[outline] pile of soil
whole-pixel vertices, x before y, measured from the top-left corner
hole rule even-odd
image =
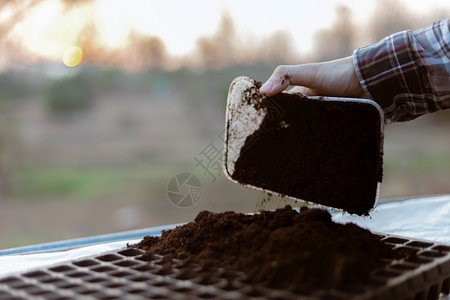
[[[227,270],[240,271],[249,275],[257,281],[273,287],[309,287],[325,289],[332,288],[346,289],[367,281],[371,272],[384,264],[383,259],[391,259],[396,256],[391,247],[384,243],[374,234],[353,224],[339,224],[332,221],[328,211],[321,209],[303,208],[298,212],[287,205],[285,208],[274,211],[264,211],[258,214],[249,215],[232,212],[214,213],[206,211],[200,212],[193,222],[163,232],[160,237],[146,236],[140,243],[132,246],[145,250],[147,254],[161,254],[168,258],[174,258],[189,262],[193,262],[205,266],[220,267]]]
[[[382,182],[382,139],[379,112],[374,106],[364,103],[319,101],[297,94],[282,93],[269,98],[263,97],[258,91],[260,82],[245,92],[243,101],[253,105],[257,109],[265,109],[267,113],[259,129],[247,138],[238,158],[232,178],[242,183],[248,184],[279,193],[330,207],[342,209],[350,213],[366,216],[375,203],[378,182]],[[275,113],[269,113],[275,107]]]

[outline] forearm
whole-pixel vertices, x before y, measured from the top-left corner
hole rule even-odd
[[[416,32],[408,31],[397,33],[384,39],[378,43],[364,48],[356,49],[353,55],[353,60],[356,74],[362,87],[368,96],[378,103],[383,108],[387,121],[408,121],[426,113],[450,107],[450,35],[449,31],[450,21],[446,19]]]

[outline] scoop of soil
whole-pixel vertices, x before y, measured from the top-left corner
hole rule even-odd
[[[270,98],[263,97],[258,90],[260,83],[257,84],[244,93],[244,102],[254,106],[258,110],[263,109],[270,110],[269,104],[277,106],[277,114],[267,112],[258,130],[247,137],[236,162],[232,178],[243,184],[247,184],[267,190],[334,208],[339,208],[351,213],[366,215],[374,205],[377,196],[378,184],[382,179],[382,134],[380,114],[377,108],[369,103],[346,101],[320,101],[297,94],[282,93]]]
[[[374,234],[353,224],[335,224],[327,210],[302,208],[299,213],[287,205],[285,208],[251,215],[232,212],[215,213],[203,211],[198,214],[194,221],[163,232],[160,237],[148,236],[133,247],[140,247],[148,254],[160,254],[166,257],[175,258],[188,262],[193,262],[205,266],[219,267],[229,270],[244,272],[262,283],[272,286],[287,286],[323,288],[343,288],[367,281],[372,270],[384,264],[383,259],[392,259],[395,254],[390,246],[384,243]]]

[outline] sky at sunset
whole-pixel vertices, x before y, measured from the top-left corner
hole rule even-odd
[[[174,1],[145,1],[134,0],[128,1],[130,9],[123,9],[123,1],[117,0],[103,0],[98,3],[98,11],[105,24],[111,24],[108,35],[112,43],[118,36],[113,32],[119,32],[128,25],[146,33],[161,36],[172,54],[183,54],[193,49],[196,38],[201,35],[210,34],[215,30],[222,11],[228,11],[243,34],[256,35],[268,35],[278,30],[288,30],[292,36],[299,52],[310,52],[314,33],[319,29],[331,26],[335,13],[335,7],[340,4],[348,6],[353,12],[352,16],[356,23],[363,24],[375,7],[375,1],[371,0],[362,1],[354,0],[277,1],[266,0],[238,1],[213,0],[209,1],[176,1],[174,6]],[[403,0],[402,3],[407,3],[407,7],[413,11],[426,13],[429,9],[440,6],[450,9],[450,1],[433,0],[429,1],[421,1],[417,0],[409,1]]]
[[[288,34],[297,53],[308,56],[313,50],[313,42],[318,30],[329,28],[335,19],[337,5],[344,5],[350,9],[353,23],[361,28],[368,26],[368,21],[378,2],[374,0],[361,1],[355,0],[275,1],[266,0],[262,1],[220,0],[202,1],[198,0],[186,1],[99,0],[93,1],[81,0],[75,1],[59,0],[31,1],[3,3],[0,8],[1,42],[0,46],[3,50],[0,56],[0,63],[4,64],[10,59],[24,60],[16,56],[25,48],[29,56],[45,60],[60,60],[69,47],[76,45],[80,35],[88,29],[96,28],[95,41],[97,48],[120,50],[125,44],[130,31],[146,36],[155,36],[162,40],[168,54],[174,56],[187,56],[194,50],[199,37],[214,34],[224,13],[228,13],[232,18],[237,31],[244,40],[249,40],[253,37],[263,38],[268,37],[281,30]],[[426,15],[438,10],[443,11],[450,11],[450,1],[430,0],[426,1],[416,0],[399,0],[406,10],[417,14]],[[359,37],[361,46],[368,42],[363,35]]]

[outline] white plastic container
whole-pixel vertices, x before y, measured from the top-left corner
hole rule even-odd
[[[256,91],[255,83],[252,79],[242,76],[235,79],[230,85],[227,102],[225,132],[224,170],[227,177],[233,182],[262,191],[288,197],[296,200],[310,202],[326,208],[337,210],[344,210],[340,207],[333,207],[314,202],[310,199],[298,199],[288,192],[280,193],[280,191],[264,188],[243,182],[238,182],[234,177],[235,167],[248,136],[252,135],[255,131],[259,129],[268,112],[262,109],[255,108],[254,104],[245,101],[246,96],[245,93],[249,93],[249,89]],[[379,155],[382,156],[384,131],[384,114],[380,106],[375,102],[371,100],[363,99],[328,97],[308,97],[308,99],[312,99],[316,101],[340,103],[358,103],[375,108],[378,112],[379,118],[372,121],[380,123],[379,138],[380,144]],[[381,182],[378,182],[374,199],[371,211],[376,206],[379,196]],[[277,113],[276,103],[273,103],[274,107],[272,113]]]

